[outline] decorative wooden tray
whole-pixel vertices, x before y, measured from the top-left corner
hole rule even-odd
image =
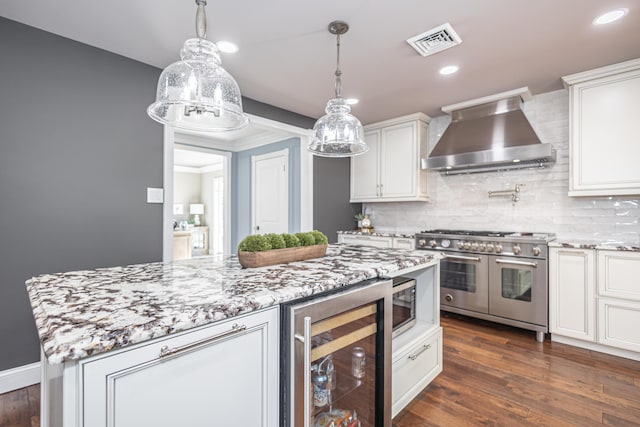
[[[296,247],[290,248],[276,249],[259,252],[253,252],[239,251],[238,256],[240,264],[245,268],[253,268],[286,263],[321,257],[325,256],[328,245],[312,245],[310,246]]]

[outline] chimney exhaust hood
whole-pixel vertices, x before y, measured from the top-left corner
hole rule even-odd
[[[438,170],[448,174],[467,173],[528,168],[543,168],[554,163],[556,158],[556,152],[551,144],[541,142],[522,111],[522,102],[531,99],[531,94],[527,87],[518,89],[461,103],[443,107],[442,111],[451,115],[452,121],[428,157],[422,160],[422,169]]]

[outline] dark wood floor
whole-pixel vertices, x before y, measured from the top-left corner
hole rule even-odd
[[[595,425],[640,426],[640,362],[625,359],[551,342],[548,338],[544,343],[535,342],[535,333],[452,315],[443,315],[441,322],[444,329],[443,350],[444,369],[442,374],[394,419],[393,427],[428,426],[589,426]]]
[[[444,329],[444,372],[393,420],[394,427],[433,426],[578,426],[607,425],[622,427],[640,425],[640,363],[551,342],[537,343],[532,332],[455,316],[443,315],[442,322]],[[0,427],[34,427],[39,425],[39,385],[0,395]]]

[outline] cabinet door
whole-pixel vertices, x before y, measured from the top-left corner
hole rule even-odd
[[[551,248],[549,263],[549,287],[550,291],[549,302],[550,333],[595,342],[595,258],[593,250]]]
[[[640,122],[637,115],[640,110],[640,69],[594,79],[571,86],[571,163],[570,196],[640,194],[640,169],[637,162],[640,157],[640,145],[637,140],[640,133]]]
[[[638,283],[638,278],[640,278],[640,253],[636,252],[621,251],[598,250],[598,291],[601,296],[637,301],[640,301],[640,287]]]
[[[417,125],[415,121],[387,127],[382,129],[381,134],[380,163],[380,189],[381,197],[385,199],[406,198],[416,197],[417,180],[420,169],[418,157]]]
[[[365,132],[365,140],[368,146],[368,152],[351,158],[351,184],[350,188],[351,194],[350,198],[351,202],[366,201],[375,201],[379,196],[379,182],[378,178],[379,160],[380,130]]]
[[[88,427],[134,427],[145,426],[164,427],[209,425],[278,426],[278,359],[278,309],[273,308],[193,331],[157,340],[150,344],[83,362],[81,369],[83,380],[83,426]],[[165,348],[179,350],[174,356],[161,357],[160,352]],[[234,324],[245,328],[234,329]]]
[[[598,305],[598,343],[632,351],[640,352],[640,309],[640,303],[604,298],[599,298]]]
[[[383,236],[375,236],[353,235],[340,235],[339,242],[347,244],[372,246],[380,248],[392,248],[392,238]]]

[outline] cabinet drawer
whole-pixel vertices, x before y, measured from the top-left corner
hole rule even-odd
[[[633,351],[640,352],[640,323],[640,302],[632,302],[612,299],[600,298],[598,302],[598,340],[600,344],[608,345],[619,348]]]
[[[441,329],[435,333],[427,336],[421,340],[407,351],[395,358],[392,365],[392,390],[393,414],[394,416],[420,392],[442,369]]]
[[[393,239],[393,248],[404,249],[415,249],[415,240],[411,238],[407,238],[395,237]]]
[[[600,295],[606,297],[626,299],[640,301],[640,287],[638,281],[638,277],[640,277],[640,252],[598,250],[598,290]]]
[[[365,245],[372,246],[380,248],[392,248],[392,237],[376,236],[354,235],[339,235],[339,242],[341,243],[357,245]]]

